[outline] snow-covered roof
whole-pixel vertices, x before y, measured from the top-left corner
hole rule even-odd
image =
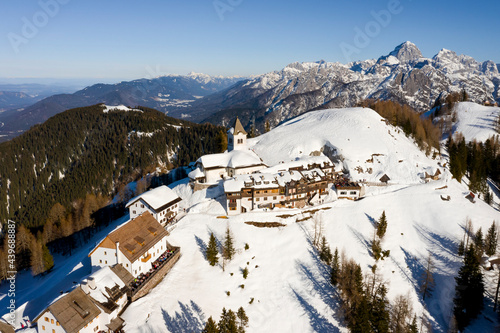
[[[217,154],[213,154],[205,155],[199,158],[197,162],[201,163],[204,169],[220,168],[224,168],[228,167],[233,168],[239,168],[262,165],[265,165],[257,155],[253,151],[249,150],[233,150],[233,151]]]
[[[162,185],[162,186],[155,188],[144,193],[132,199],[128,202],[126,206],[127,208],[141,198],[143,200],[150,206],[154,209],[157,210],[170,203],[175,200],[180,199],[175,192],[171,190],[168,186]]]
[[[125,284],[112,270],[109,266],[105,266],[94,273],[89,277],[94,279],[96,288],[94,289],[88,288],[89,293],[88,294],[95,300],[102,303],[107,303],[107,297],[112,297],[107,292],[106,288],[110,289],[117,285],[121,288],[125,286]]]
[[[189,172],[188,176],[190,179],[194,179],[201,178],[205,176],[203,172],[202,172],[200,168],[195,168],[195,169],[190,172]]]
[[[323,166],[327,162],[330,166],[334,166],[333,165],[332,161],[325,155],[322,154],[318,156],[303,156],[287,162],[283,161],[280,163],[274,166],[261,170],[262,172],[271,173],[276,173],[282,171],[286,171],[292,168],[303,167],[307,169],[308,165],[317,164]]]

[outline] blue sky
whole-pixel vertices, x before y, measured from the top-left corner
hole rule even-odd
[[[424,56],[433,57],[442,47],[469,55],[480,61],[491,60],[500,63],[500,45],[497,41],[499,2],[478,0],[474,2],[461,1],[353,0],[266,1],[262,0],[132,0],[42,0],[38,1],[8,0],[0,3],[0,77],[18,77],[125,79],[157,76],[169,73],[185,74],[192,71],[216,75],[253,75],[280,69],[293,61],[337,61],[345,63],[351,60],[374,58],[387,54],[397,45],[407,40],[414,42],[421,50]],[[357,43],[355,38],[359,31],[370,36]],[[377,21],[373,13],[386,13],[382,21]],[[352,47],[346,57],[346,45]]]

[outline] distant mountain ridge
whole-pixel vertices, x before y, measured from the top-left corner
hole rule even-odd
[[[193,102],[198,99],[226,88],[243,79],[239,77],[221,77],[195,73],[191,73],[187,75],[168,75],[150,79],[140,79],[132,81],[125,81],[115,84],[97,84],[87,87],[72,94],[59,94],[48,97],[20,111],[15,109],[6,111],[0,114],[0,141],[4,141],[20,134],[34,125],[43,122],[52,116],[68,109],[103,103],[110,105],[124,105],[135,106],[140,105],[153,108],[168,114],[177,110],[176,116],[180,118],[183,110]]]
[[[410,42],[406,42],[399,45],[389,53],[376,59],[357,61],[346,64],[321,61],[317,62],[292,63],[281,70],[272,72],[247,80],[225,90],[195,102],[185,111],[193,116],[192,121],[206,121],[218,124],[227,125],[238,115],[247,129],[254,120],[258,129],[262,130],[266,121],[273,127],[286,120],[308,111],[329,108],[351,107],[366,99],[375,99],[390,100],[409,105],[419,112],[428,111],[438,98],[452,92],[466,90],[471,101],[478,103],[500,101],[499,89],[500,85],[499,65],[491,61],[479,62],[468,56],[457,54],[444,48],[432,58],[425,58],[416,45]]]

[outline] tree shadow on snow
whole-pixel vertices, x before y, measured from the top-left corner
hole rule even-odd
[[[206,253],[207,247],[207,245],[202,239],[195,235],[196,236],[194,236],[199,249],[203,256],[206,261],[207,259]]]
[[[365,247],[367,251],[370,256],[374,256],[373,255],[371,248],[371,242],[366,239],[361,233],[352,227],[350,226],[348,226],[348,227],[353,235],[357,238],[359,243]]]
[[[311,326],[315,332],[323,333],[340,332],[340,330],[331,323],[324,317],[310,304],[300,295],[292,288],[292,291],[309,318]]]
[[[165,323],[167,329],[171,332],[182,333],[201,332],[204,328],[205,321],[204,314],[198,305],[191,300],[190,304],[184,304],[178,301],[180,308],[180,312],[175,312],[171,317],[168,312],[162,309],[162,313]]]

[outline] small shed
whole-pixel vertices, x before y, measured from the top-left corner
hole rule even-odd
[[[380,182],[385,183],[387,184],[390,179],[388,175],[386,174],[384,174],[379,180]]]

